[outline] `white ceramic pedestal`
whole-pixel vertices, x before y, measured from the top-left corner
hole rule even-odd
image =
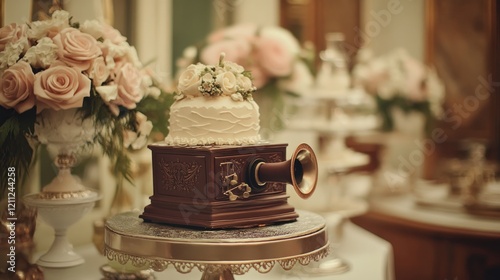
[[[91,210],[100,197],[96,192],[88,191],[73,193],[66,193],[69,197],[48,198],[41,193],[27,195],[24,200],[27,205],[37,208],[38,213],[45,222],[55,230],[55,238],[48,252],[43,255],[38,259],[37,264],[44,267],[51,267],[56,268],[69,267],[79,265],[85,262],[83,258],[74,252],[72,244],[68,240],[66,234],[68,228],[75,223]]]

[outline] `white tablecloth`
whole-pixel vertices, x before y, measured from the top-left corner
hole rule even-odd
[[[343,239],[335,252],[350,264],[351,268],[348,272],[338,275],[332,275],[317,277],[311,277],[297,273],[301,266],[298,263],[292,271],[284,271],[277,263],[271,272],[264,274],[260,274],[253,270],[244,275],[235,275],[235,280],[252,279],[259,279],[263,280],[270,279],[309,279],[324,280],[328,279],[351,280],[368,279],[373,280],[394,279],[392,260],[392,248],[390,244],[359,227],[349,222],[345,224]],[[93,245],[85,245],[87,246],[78,247],[76,251],[86,259],[86,263],[82,265],[70,268],[60,269],[54,269],[44,268],[45,280],[51,280],[69,279],[78,280],[95,280],[103,278],[99,271],[99,267],[107,262],[105,257],[99,255]],[[160,280],[165,279],[187,280],[190,279],[201,279],[202,273],[194,269],[190,274],[179,274],[171,265],[167,270],[155,273],[156,279]]]

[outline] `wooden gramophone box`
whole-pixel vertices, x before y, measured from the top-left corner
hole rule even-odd
[[[301,144],[290,161],[285,161],[287,144],[271,144],[236,146],[171,146],[160,143],[148,145],[152,152],[154,194],[150,198],[151,202],[140,217],[147,222],[162,223],[208,228],[225,228],[248,227],[295,220],[298,216],[293,207],[287,203],[286,184],[292,183],[301,196],[306,197],[312,193],[316,184],[317,172],[316,158],[309,146]]]

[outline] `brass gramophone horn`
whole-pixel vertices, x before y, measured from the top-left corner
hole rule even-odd
[[[307,198],[311,196],[315,189],[318,175],[318,169],[316,157],[311,147],[304,143],[298,146],[290,160],[276,163],[268,163],[261,159],[255,159],[249,166],[249,172],[248,177],[250,181],[250,185],[253,191],[257,192],[265,190],[267,182],[279,182],[292,184],[297,194],[302,198]]]

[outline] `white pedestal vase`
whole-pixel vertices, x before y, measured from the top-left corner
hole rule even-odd
[[[39,214],[43,221],[53,228],[55,233],[55,238],[49,250],[37,260],[37,264],[41,266],[58,268],[76,266],[84,263],[86,261],[80,256],[74,252],[72,244],[68,240],[66,234],[69,227],[78,221],[94,207],[96,201],[100,199],[99,195],[95,192],[91,191],[76,193],[71,198],[53,198],[45,197],[41,194],[30,194],[24,198],[25,203],[33,207],[36,207]]]
[[[71,174],[71,168],[76,164],[78,155],[80,154],[94,142],[95,130],[93,119],[84,119],[77,109],[55,111],[46,109],[38,115],[34,133],[41,144],[46,145],[48,152],[54,159],[55,165],[59,170],[55,178],[38,193],[26,195],[23,200],[27,205],[37,208],[39,215],[44,221],[55,230],[55,238],[48,252],[37,261],[38,265],[49,267],[67,267],[81,264],[85,261],[74,252],[71,243],[67,240],[66,232],[69,227],[80,219],[94,207],[96,201],[100,200],[100,195],[95,191],[87,188],[80,183],[80,179]]]

